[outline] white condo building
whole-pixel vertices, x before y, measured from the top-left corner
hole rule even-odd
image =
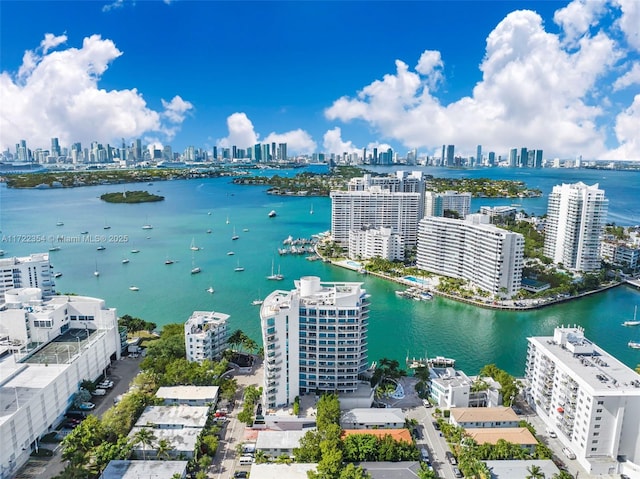
[[[489,217],[485,215],[469,215],[466,220],[461,220],[442,217],[426,217],[420,221],[417,252],[417,268],[437,274],[457,278],[466,279],[478,287],[497,296],[512,297],[521,287],[524,247],[523,235],[502,229],[488,223]]]
[[[184,329],[185,333],[185,343],[187,360],[201,362],[206,359],[213,360],[219,358],[228,346],[227,341],[228,337],[227,322],[229,315],[223,313],[211,311],[195,311],[192,315],[185,323]]]
[[[260,311],[264,356],[264,378],[263,401],[266,408],[271,409],[291,404],[296,396],[317,391],[348,393],[357,391],[359,383],[358,376],[368,368],[368,342],[369,298],[361,283],[347,282],[321,282],[320,277],[308,276],[295,281],[295,289],[290,291],[276,290],[265,299]]]
[[[24,257],[13,257],[0,259],[0,304],[4,298],[5,291],[14,288],[37,288],[41,289],[43,296],[48,297],[54,293],[54,288],[53,277],[50,266],[48,253],[39,253]]]
[[[590,186],[579,182],[574,184],[564,184],[554,187],[549,197],[545,230],[544,255],[552,259],[554,263],[561,263],[570,270],[587,272],[599,270],[601,265],[600,254],[600,241],[606,221],[608,208],[608,201],[605,197],[604,190],[599,189],[598,184]]]
[[[443,193],[428,191],[425,194],[425,199],[424,216],[443,216],[446,211],[454,211],[463,219],[470,213],[471,193],[460,193],[456,191],[447,191]]]
[[[120,358],[120,336],[118,331],[116,309],[106,307],[102,299],[78,296],[56,296],[48,300],[43,299],[41,290],[36,288],[22,288],[5,291],[5,301],[0,307],[0,432],[2,446],[0,450],[0,479],[12,477],[38,446],[38,440],[44,435],[54,430],[72,404],[82,380],[94,380],[103,374],[111,361]]]
[[[619,469],[625,460],[633,464],[637,472],[640,462],[640,375],[584,337],[584,328],[576,327],[556,327],[553,336],[528,338],[528,346],[525,376],[529,384],[526,390],[527,401],[549,428],[555,430],[560,441],[575,453],[580,464],[591,474],[613,474],[627,471]]]
[[[344,246],[348,246],[350,231],[367,227],[378,228],[383,227],[390,228],[404,239],[406,246],[415,245],[417,240],[417,225],[420,218],[420,204],[422,195],[418,193],[392,192],[377,186],[371,186],[367,191],[332,191],[330,195],[332,200],[331,230],[334,241]]]
[[[396,233],[390,228],[364,228],[351,230],[349,233],[348,257],[352,259],[369,259],[377,257],[392,261],[396,260],[403,261],[405,252],[404,243],[402,236]]]

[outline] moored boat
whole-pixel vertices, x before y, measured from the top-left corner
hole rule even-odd
[[[271,218],[275,217],[277,214],[275,210],[271,210],[268,214],[268,217]]]

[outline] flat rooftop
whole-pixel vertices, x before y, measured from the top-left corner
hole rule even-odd
[[[640,396],[640,375],[613,356],[586,338],[580,336],[581,331],[575,328],[575,337],[570,333],[566,344],[554,341],[554,337],[548,336],[527,338],[531,343],[568,369],[573,377],[578,381],[586,385],[595,395],[616,395],[623,391],[628,394]],[[563,328],[570,331],[574,328]]]
[[[54,339],[32,355],[28,355],[22,362],[33,364],[69,364],[79,352],[82,348],[92,341],[92,336],[99,331],[90,329],[70,329]]]
[[[526,428],[516,427],[518,428],[468,428],[464,431],[479,444],[484,444],[486,443],[495,445],[500,439],[502,439],[510,443],[521,445],[536,445],[538,442],[531,432]]]
[[[291,430],[287,431],[258,431],[258,434],[256,442],[256,449],[291,449],[299,447],[301,438],[307,433],[307,430]]]
[[[209,408],[205,406],[172,405],[174,406],[147,406],[136,423],[136,426],[140,427],[148,425],[167,425],[180,426],[184,429],[195,428],[203,428],[206,424]]]
[[[463,408],[451,408],[450,411],[451,415],[457,423],[476,422],[507,422],[514,421],[518,423],[519,419],[515,412],[509,407],[502,407],[485,407]]]
[[[409,461],[391,462],[384,461],[380,462],[363,462],[354,464],[357,466],[361,466],[365,471],[371,475],[372,479],[414,479],[419,476],[417,473],[420,469],[420,463],[416,461]]]
[[[186,472],[188,461],[156,461],[134,460],[111,460],[100,477],[103,479],[137,479],[142,478],[165,479],[171,479],[175,473],[182,477]]]
[[[315,471],[317,464],[300,463],[284,464],[254,464],[251,467],[250,475],[251,479],[307,479],[307,471]]]
[[[170,387],[160,387],[156,393],[156,397],[164,399],[193,400],[205,400],[217,398],[219,389],[219,386],[174,386]]]
[[[198,438],[204,429],[200,428],[167,429],[153,428],[147,428],[151,430],[156,438],[155,445],[160,440],[165,439],[170,444],[171,448],[177,452],[194,452]],[[133,427],[128,436],[129,438],[133,438],[137,432],[144,428],[136,426]],[[137,445],[136,448],[142,449],[142,445]],[[146,450],[155,450],[155,447],[153,447]],[[157,461],[162,463],[163,461]]]
[[[484,461],[490,470],[492,479],[508,479],[529,477],[530,473],[529,467],[534,466],[538,466],[546,478],[555,477],[560,471],[551,460],[494,460],[490,461]]]

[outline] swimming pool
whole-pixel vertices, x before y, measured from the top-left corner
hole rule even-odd
[[[356,268],[360,268],[363,266],[359,263],[351,260],[347,260],[346,263],[349,266]]]
[[[421,278],[417,278],[414,276],[404,276],[403,279],[407,280],[407,281],[415,283],[420,285],[424,285],[428,284],[427,281]]]

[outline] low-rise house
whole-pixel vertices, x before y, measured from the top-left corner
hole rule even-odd
[[[555,477],[560,471],[552,460],[494,460],[490,461],[484,461],[491,472],[491,479],[507,479],[531,477],[531,467],[536,466],[540,468],[540,472],[545,476],[538,476],[549,478]]]
[[[364,469],[364,471],[370,475],[372,479],[414,479],[417,477],[420,470],[420,462],[416,461],[401,461],[397,462],[381,461],[379,462],[362,462],[357,464]]]
[[[518,427],[519,419],[515,412],[509,407],[494,407],[492,408],[452,408],[450,415],[450,423],[467,429],[472,428],[514,428]]]
[[[291,430],[287,431],[259,431],[254,449],[262,451],[266,454],[273,457],[277,457],[283,454],[293,456],[293,450],[299,446],[301,438],[305,435],[307,431],[297,430]]]
[[[166,452],[171,458],[183,457],[189,459],[193,458],[198,439],[204,429],[200,428],[170,429],[164,429],[150,428],[155,438],[150,445],[144,445],[140,443],[134,444],[133,451],[136,455],[136,457],[149,459],[157,456],[157,445],[159,441],[163,440],[167,441],[170,449]],[[134,438],[137,432],[144,428],[139,426],[134,426],[127,437],[131,440]]]
[[[142,478],[165,479],[174,479],[179,476],[182,479],[186,478],[188,461],[155,461],[133,460],[111,460],[101,475],[99,479],[137,479]]]
[[[405,428],[401,429],[343,429],[342,436],[344,438],[350,435],[359,434],[367,434],[374,435],[381,438],[387,435],[391,436],[395,441],[403,441],[408,443],[412,443],[413,439],[409,430]]]
[[[308,479],[307,472],[316,470],[317,464],[307,463],[277,464],[254,464],[251,466],[250,475],[251,479]]]
[[[159,429],[176,429],[203,428],[206,424],[209,412],[209,408],[204,406],[191,406],[178,405],[174,406],[147,406],[136,423],[136,426],[141,427],[147,426]]]
[[[438,407],[445,408],[490,407],[498,406],[502,404],[501,386],[498,382],[489,377],[480,378],[467,376],[463,371],[449,367],[445,368],[430,368],[430,395]]]
[[[500,440],[504,440],[510,443],[518,445],[529,452],[533,453],[538,442],[531,432],[527,428],[521,427],[499,427],[495,428],[470,428],[466,429],[466,433],[479,445],[486,444],[490,444],[494,445]]]
[[[156,396],[164,401],[164,405],[208,406],[215,405],[218,399],[219,386],[183,386],[161,387],[156,391]]]
[[[371,429],[375,428],[392,429],[405,428],[405,415],[401,408],[355,408],[343,412],[340,421],[341,426],[346,429]]]

